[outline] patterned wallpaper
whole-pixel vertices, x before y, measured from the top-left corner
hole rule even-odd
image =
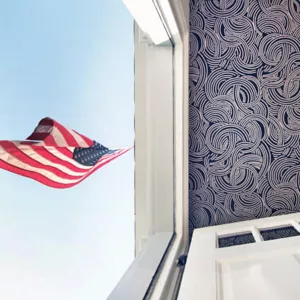
[[[266,217],[300,211],[300,20],[300,0],[196,0],[190,2],[190,160],[189,186],[190,190],[190,229],[213,225]]]

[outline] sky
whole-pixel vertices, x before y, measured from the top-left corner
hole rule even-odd
[[[30,134],[40,119],[47,116],[111,148],[132,146],[134,142],[134,64],[133,19],[120,0],[26,0],[0,1],[0,139],[22,140]],[[75,187],[63,190],[52,189],[31,180],[0,169],[0,300],[62,300],[105,299],[109,294],[134,258],[134,153],[131,151],[105,166]]]

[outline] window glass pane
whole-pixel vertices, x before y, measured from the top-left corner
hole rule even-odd
[[[222,248],[227,247],[240,245],[244,244],[255,243],[254,237],[253,237],[252,233],[243,233],[245,234],[233,235],[235,236],[220,237],[218,238],[218,242],[219,248]]]
[[[261,230],[260,232],[262,236],[265,241],[278,239],[283,238],[291,237],[300,235],[300,234],[294,227],[290,226],[284,226],[286,227]]]

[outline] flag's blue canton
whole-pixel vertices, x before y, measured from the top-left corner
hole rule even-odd
[[[111,150],[100,144],[94,141],[93,145],[91,147],[87,148],[75,148],[73,154],[73,159],[79,163],[86,166],[94,166],[99,160],[102,156],[106,154],[110,154],[115,152],[115,150]]]

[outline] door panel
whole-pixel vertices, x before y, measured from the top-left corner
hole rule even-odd
[[[226,263],[221,263],[219,268],[220,272],[219,276],[220,282],[219,281],[221,291],[219,299],[226,300],[235,300],[239,299],[248,300],[264,300],[268,299],[281,300],[299,299],[300,291],[299,279],[300,277],[300,267],[298,262],[293,255],[278,255],[280,256],[269,258],[264,258]]]
[[[193,236],[178,299],[183,300],[194,300],[198,299],[213,300],[300,300],[300,236],[295,236],[294,230],[290,230],[292,237],[286,237],[287,231],[281,229],[291,225],[299,233],[299,227],[300,213],[291,215],[238,223],[195,230]],[[253,234],[254,243],[231,246],[219,248],[218,243],[220,237],[237,235],[250,232]],[[269,228],[274,236],[277,229],[276,239],[264,241],[260,231],[267,232]],[[278,233],[284,233],[281,239]]]

